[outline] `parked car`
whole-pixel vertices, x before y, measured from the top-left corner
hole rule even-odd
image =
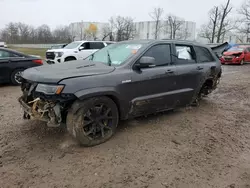
[[[0,47],[3,48],[7,48],[7,46],[5,42],[1,42],[0,40]]]
[[[63,44],[58,44],[51,46],[50,50],[51,49],[62,49],[63,48],[67,45],[69,44],[67,43]]]
[[[83,59],[90,55],[96,51],[114,42],[100,41],[75,41],[67,45],[62,49],[51,49],[46,52],[46,60],[48,64],[62,63],[68,61]]]
[[[118,125],[119,120],[124,120],[135,117],[173,109],[191,104],[197,104],[200,99],[214,90],[219,82],[222,73],[220,61],[215,55],[210,48],[197,43],[171,40],[136,40],[134,41],[125,41],[110,45],[92,54],[84,60],[80,60],[47,66],[29,69],[23,72],[22,77],[22,83],[21,87],[23,94],[18,100],[23,107],[25,119],[36,119],[44,121],[51,127],[58,127],[66,124],[69,132],[84,146],[93,146],[104,142],[111,138],[114,134]]]
[[[19,85],[20,83],[19,77],[22,71],[28,68],[39,66],[43,64],[42,59],[34,56],[28,55],[9,49],[4,48],[0,48],[0,83],[8,83],[10,82],[15,85]]]
[[[231,48],[230,49],[223,53],[223,55],[220,59],[222,64],[237,64],[242,65],[246,62],[250,62],[250,47],[248,46],[235,46]]]

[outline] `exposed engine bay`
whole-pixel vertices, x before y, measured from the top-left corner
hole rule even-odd
[[[24,111],[23,119],[32,119],[39,120],[47,122],[47,126],[50,127],[58,127],[63,124],[65,123],[66,115],[65,115],[67,110],[67,105],[70,100],[69,95],[65,98],[56,96],[47,96],[44,94],[35,91],[36,86],[37,88],[37,83],[31,83],[23,81],[21,87],[23,94],[18,100],[22,107]],[[65,117],[63,119],[64,114],[65,116]]]

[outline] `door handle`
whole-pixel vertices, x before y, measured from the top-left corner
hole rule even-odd
[[[217,67],[215,66],[211,66],[211,69],[215,69]]]
[[[198,70],[203,70],[203,67],[198,66],[197,69]]]
[[[174,71],[170,69],[164,72],[168,74],[174,73]]]

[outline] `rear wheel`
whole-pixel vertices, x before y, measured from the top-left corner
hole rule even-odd
[[[107,97],[96,97],[83,101],[77,101],[73,104],[72,108],[69,112],[67,118],[67,126],[70,133],[78,140],[81,145],[88,147],[97,145],[107,141],[113,136],[116,130],[118,123],[119,119],[119,115],[117,107],[113,100]]]
[[[22,72],[25,70],[22,69],[17,69],[13,71],[10,78],[12,84],[15,85],[20,85],[21,83],[20,77]]]

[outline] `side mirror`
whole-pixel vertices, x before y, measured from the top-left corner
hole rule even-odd
[[[84,47],[82,45],[80,48],[79,46],[79,51],[85,50],[84,49]]]
[[[153,57],[147,56],[143,56],[143,58],[142,56],[137,64],[136,62],[136,67],[139,68],[143,68],[154,67],[155,65],[155,58]]]

